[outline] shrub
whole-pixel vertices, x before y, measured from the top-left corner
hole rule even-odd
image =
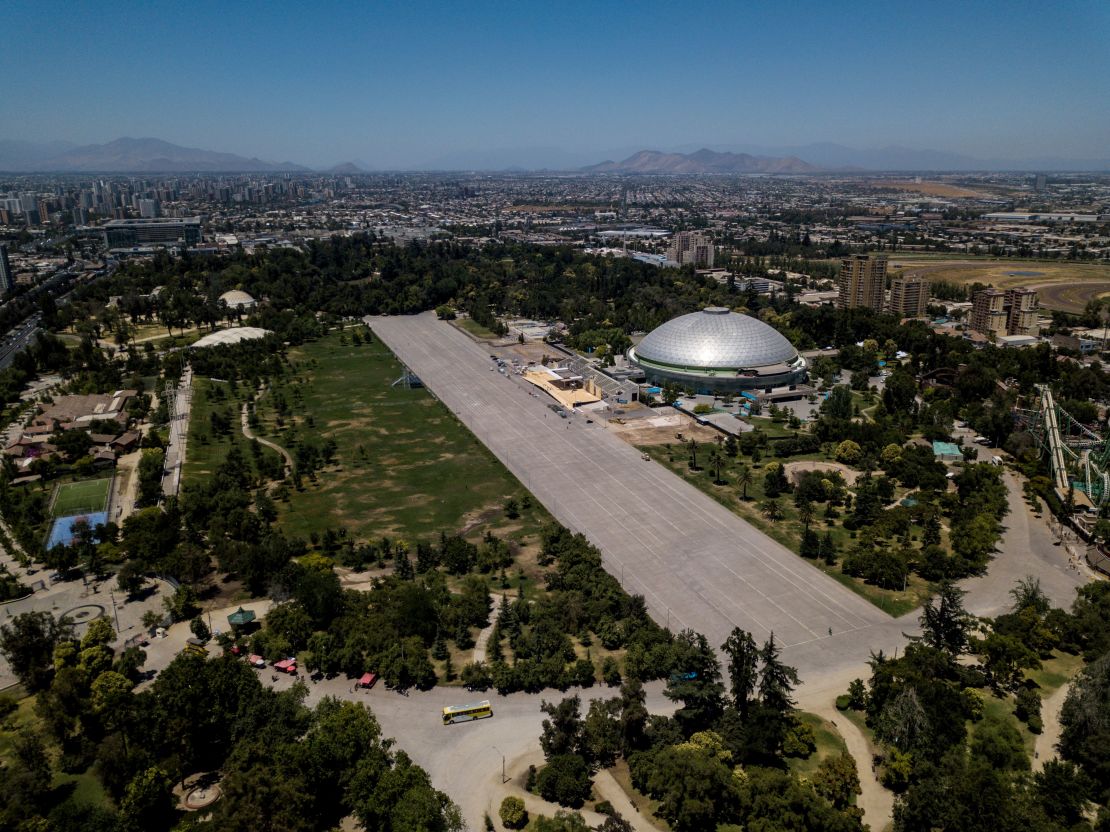
[[[499,814],[502,824],[508,829],[522,829],[528,822],[528,814],[523,800],[514,796],[508,796],[503,799],[499,809]]]
[[[553,756],[538,774],[536,784],[539,794],[546,800],[574,808],[581,807],[591,792],[591,782],[588,768],[584,758],[576,754],[566,754]]]

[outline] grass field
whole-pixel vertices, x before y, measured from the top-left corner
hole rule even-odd
[[[183,486],[202,481],[215,472],[232,447],[238,447],[248,459],[252,459],[249,441],[243,436],[241,428],[241,407],[249,392],[244,385],[238,385],[234,390],[229,383],[205,378],[194,378],[194,384],[185,464],[183,470]],[[212,413],[217,414],[218,419],[226,419],[227,431],[216,431],[213,426]],[[278,458],[278,454],[267,448],[262,448],[263,457]]]
[[[1048,260],[1005,260],[956,256],[921,255],[910,253],[903,255],[895,253],[890,256],[891,272],[900,271],[905,274],[918,274],[931,280],[962,284],[983,283],[1002,289],[1025,286],[1038,290],[1040,305],[1045,308],[1075,313],[1081,312],[1088,301],[1095,298],[1110,295],[1110,265]]]
[[[982,191],[974,190],[950,183],[934,181],[923,181],[917,182],[906,180],[869,180],[865,183],[873,188],[918,193],[933,196],[960,198],[966,197],[979,198],[986,196]]]
[[[260,399],[257,410],[267,437],[295,452],[297,438],[293,433],[336,442],[336,463],[320,472],[314,482],[306,478],[303,491],[291,491],[288,502],[280,506],[280,524],[287,533],[306,538],[329,527],[342,526],[358,540],[377,539],[384,535],[413,539],[479,526],[533,528],[543,510],[534,504],[512,524],[500,508],[508,496],[520,500],[526,491],[487,449],[426,389],[392,385],[403,373],[402,365],[378,341],[355,346],[334,332],[325,338],[290,351],[296,378],[288,378]],[[279,427],[275,404],[284,399],[293,415]]]
[[[801,722],[812,729],[816,742],[816,751],[805,759],[788,759],[789,768],[792,772],[802,777],[812,778],[820,765],[825,759],[847,753],[847,746],[836,727],[830,722],[817,714],[801,711],[797,715]]]
[[[93,480],[86,480],[59,484],[56,489],[52,510],[53,517],[59,517],[104,511],[107,507],[111,482],[111,477]]]
[[[485,339],[494,339],[498,337],[495,333],[471,318],[463,318],[455,321],[454,325],[468,333],[478,338]]]
[[[17,708],[0,722],[0,767],[14,762],[14,748],[17,737],[23,731],[42,732],[42,720],[35,712],[35,697],[23,695],[20,689],[17,696],[4,694],[17,700]],[[50,800],[59,802],[67,797],[71,797],[81,803],[102,806],[108,806],[108,796],[91,767],[83,773],[75,774],[56,773],[52,784],[54,791]],[[48,754],[56,759],[60,752],[48,742]]]

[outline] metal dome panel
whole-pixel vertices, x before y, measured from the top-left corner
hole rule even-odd
[[[789,363],[797,358],[798,352],[785,337],[771,326],[755,318],[732,312],[722,307],[709,307],[701,311],[684,315],[662,324],[647,335],[635,348],[636,356],[645,360],[678,367],[737,369]]]

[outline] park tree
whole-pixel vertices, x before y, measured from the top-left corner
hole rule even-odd
[[[1093,783],[1074,763],[1058,760],[1047,760],[1042,769],[1033,775],[1033,788],[1045,812],[1050,819],[1068,828],[1073,828],[1082,821],[1089,807]]]
[[[735,818],[739,804],[738,786],[730,765],[731,757],[716,735],[701,733],[691,737],[690,741],[662,748],[633,772],[634,782],[660,803],[657,813],[677,832],[697,832],[714,828]]]
[[[842,441],[836,446],[835,455],[836,460],[847,465],[854,465],[859,462],[862,457],[862,450],[859,444],[852,440],[847,439]]]
[[[506,797],[502,800],[498,813],[503,826],[508,829],[522,829],[528,824],[528,814],[523,801],[519,798],[511,795]]]
[[[547,764],[540,770],[536,781],[537,791],[546,800],[573,808],[579,808],[589,798],[592,786],[589,769],[586,760],[578,754],[560,754],[548,758]]]
[[[8,662],[12,671],[31,692],[43,689],[49,682],[55,647],[62,641],[70,637],[73,628],[66,622],[56,620],[49,612],[28,612],[16,616],[11,624],[0,626],[0,652]]]
[[[709,462],[713,469],[714,473],[714,484],[719,485],[723,484],[721,477],[721,469],[725,458],[722,449],[718,446],[713,446],[709,452]]]
[[[621,687],[621,695],[620,730],[623,755],[627,757],[634,751],[642,748],[646,743],[646,731],[649,715],[646,705],[646,696],[641,681],[630,677]]]
[[[792,712],[794,706],[793,691],[799,681],[797,671],[780,660],[780,649],[776,643],[772,632],[758,653],[761,664],[758,689],[760,705],[782,715]]]
[[[604,768],[613,765],[622,752],[621,724],[620,719],[622,705],[620,697],[605,700],[597,699],[591,700],[587,714],[582,724],[581,753],[591,765]]]
[[[741,499],[747,502],[748,498],[747,488],[752,484],[754,477],[751,467],[747,463],[743,463],[738,466],[736,474],[736,483],[741,489]]]
[[[543,720],[540,742],[546,758],[550,759],[556,756],[578,753],[582,745],[583,723],[580,716],[581,700],[577,696],[565,698],[557,704],[543,701],[540,710],[549,717]]]
[[[769,499],[763,501],[760,505],[761,514],[771,523],[775,523],[784,518],[782,506],[777,499]]]
[[[853,403],[850,389],[844,385],[836,385],[831,390],[821,406],[822,416],[835,420],[847,421],[853,417]]]
[[[128,785],[120,805],[121,815],[132,828],[151,831],[167,828],[173,816],[173,802],[172,785],[168,776],[161,768],[154,766],[140,772]]]
[[[674,716],[686,735],[708,728],[720,717],[724,706],[724,688],[720,681],[720,670],[716,657],[705,636],[685,629],[675,637],[673,671],[664,693],[672,701],[683,703]]]
[[[728,656],[728,673],[730,680],[730,691],[734,706],[742,716],[746,718],[756,690],[758,681],[759,651],[751,635],[737,626],[720,649]]]
[[[1085,775],[1091,779],[1103,800],[1110,794],[1110,720],[1105,719],[1110,710],[1110,652],[1090,664],[1077,675],[1070,688],[1061,711],[1060,720],[1062,728],[1059,746],[1063,758],[1078,765]]]
[[[828,757],[821,761],[813,778],[813,784],[816,791],[838,809],[843,809],[850,805],[862,791],[855,760],[849,753],[843,753]]]
[[[923,631],[922,639],[925,644],[945,652],[954,658],[960,655],[967,647],[971,618],[963,606],[964,591],[950,581],[943,581],[939,586],[936,594],[930,598],[924,607],[919,622]]]

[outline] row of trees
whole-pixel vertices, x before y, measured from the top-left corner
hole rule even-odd
[[[351,814],[368,830],[419,829],[440,832],[464,828],[456,806],[432,786],[426,773],[382,735],[375,717],[361,704],[325,699],[311,710],[304,703],[307,692],[302,684],[280,694],[263,686],[254,670],[232,656],[210,660],[188,653],[178,656],[145,691],[134,690],[144,656],[136,647],[116,656],[108,646],[116,637],[106,619],[93,620],[80,642],[48,613],[27,613],[0,629],[0,650],[34,693],[42,730],[27,729],[16,737],[12,763],[0,770],[0,826],[6,829],[48,829],[60,832],[154,832],[182,826],[198,830],[330,830]],[[195,773],[220,770],[221,798],[205,818],[181,814],[172,787]],[[56,774],[84,772],[89,765],[112,803],[90,804],[53,785]]]
[[[627,681],[616,698],[591,700],[584,716],[578,696],[541,706],[546,715],[540,740],[547,763],[531,778],[533,787],[543,798],[575,808],[590,796],[592,771],[627,759],[635,787],[660,803],[656,813],[678,832],[711,829],[730,822],[747,829],[755,822],[768,828],[861,830],[860,812],[852,806],[860,785],[850,757],[831,757],[822,762],[813,781],[803,782],[786,771],[785,759],[812,755],[815,745],[811,730],[797,717],[792,692],[798,681],[795,670],[782,662],[772,634],[760,648],[749,633],[735,629],[721,649],[727,657],[728,685],[724,685],[715,652],[703,636],[686,630],[675,638],[676,659],[665,693],[680,706],[673,717],[649,716],[639,681]]]
[[[923,634],[897,658],[874,655],[868,682],[854,681],[839,705],[862,710],[883,748],[882,781],[901,794],[894,811],[897,832],[936,830],[1079,830],[1092,828],[1087,820],[1092,803],[1105,805],[1110,794],[1110,755],[1107,751],[1105,721],[1110,665],[1105,653],[1108,626],[1102,616],[1110,607],[1110,592],[1102,582],[1082,587],[1070,613],[1052,607],[1034,579],[1025,579],[1012,590],[1012,610],[992,620],[977,622],[962,608],[962,592],[950,583],[942,583],[920,618]],[[1060,761],[1049,761],[1035,774],[1015,718],[1026,723],[1032,733],[1040,733],[1040,694],[1028,675],[1056,650],[1082,651],[1094,659],[1073,683],[1061,715]],[[1013,716],[983,707],[987,693],[1013,706]],[[1100,809],[1098,829],[1106,822]]]

